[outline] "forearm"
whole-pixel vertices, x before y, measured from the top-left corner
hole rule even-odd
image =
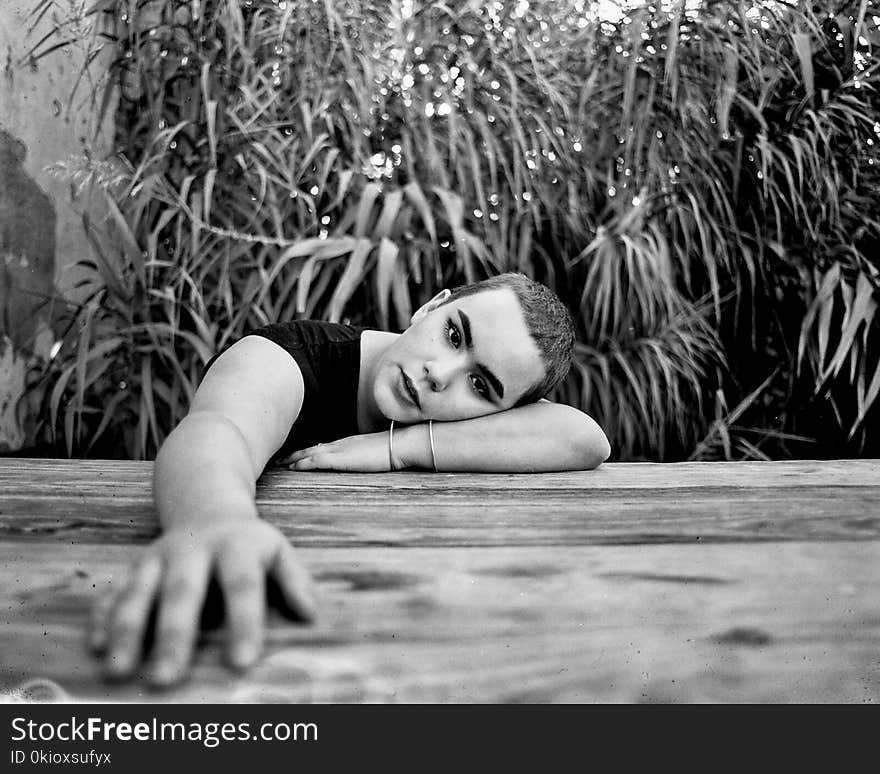
[[[441,471],[502,472],[540,472],[593,469],[609,456],[610,447],[603,431],[589,416],[569,406],[547,402],[538,403],[464,421],[433,423],[434,448],[437,469]],[[427,424],[395,429],[395,455],[403,466],[432,469],[432,456]]]
[[[246,441],[233,422],[215,412],[195,412],[186,417],[170,435],[158,454],[154,470],[154,498],[159,520],[164,530],[183,524],[207,523],[229,518],[236,519],[256,518],[255,483],[259,474]]]
[[[203,378],[187,415],[161,447],[154,468],[153,494],[157,515],[165,533],[147,547],[128,579],[114,586],[113,594],[97,608],[91,640],[92,647],[104,654],[107,673],[115,679],[132,676],[146,659],[150,681],[165,687],[183,678],[189,667],[210,585],[216,582],[222,596],[230,665],[240,669],[252,664],[263,646],[267,578],[271,578],[283,596],[282,612],[306,621],[313,616],[315,606],[308,575],[296,559],[288,541],[276,527],[258,518],[255,500],[256,481],[269,459],[278,451],[297,416],[302,400],[302,378],[297,366],[284,349],[265,339],[247,336],[221,355]],[[154,637],[148,634],[154,621]]]

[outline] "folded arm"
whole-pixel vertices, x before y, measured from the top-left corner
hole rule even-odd
[[[543,472],[593,469],[606,460],[611,452],[605,433],[592,418],[572,407],[547,401],[539,402],[464,421],[433,423],[434,454],[438,471],[483,472]],[[426,442],[427,430],[424,426],[412,426],[395,433],[395,446],[399,453],[402,467],[432,468],[430,441]]]
[[[605,433],[591,417],[570,406],[543,401],[468,420],[433,423],[434,448],[437,469],[441,471],[480,472],[542,472],[593,469],[606,460],[611,452]],[[409,426],[397,426],[394,431],[393,462],[390,456],[389,431],[349,437],[329,444],[323,444],[296,452],[286,460],[297,470],[323,469],[377,472],[403,468],[432,469],[432,456],[427,423]]]

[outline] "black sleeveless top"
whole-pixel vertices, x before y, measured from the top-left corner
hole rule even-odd
[[[365,328],[319,321],[303,320],[268,325],[245,334],[262,336],[284,348],[296,361],[301,371],[304,383],[304,400],[298,417],[274,459],[282,458],[299,449],[357,434],[357,396],[360,361],[360,335]],[[216,356],[207,364],[206,371],[215,360]]]

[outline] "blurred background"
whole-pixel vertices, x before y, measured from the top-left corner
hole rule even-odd
[[[277,320],[316,318],[402,330],[413,310],[440,290],[505,271],[521,271],[555,289],[576,318],[576,365],[553,397],[594,415],[611,440],[614,461],[880,457],[880,152],[880,8],[867,0],[849,2],[496,0],[492,2],[388,0],[14,0],[0,12],[5,68],[0,100],[0,444],[2,454],[148,459],[183,415],[209,356],[250,329]]]

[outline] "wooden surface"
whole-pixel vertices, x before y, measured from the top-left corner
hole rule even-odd
[[[119,581],[156,530],[150,499],[150,463],[0,459],[0,690],[7,700],[253,702],[880,702],[880,461],[765,463],[611,464],[589,473],[529,475],[353,474],[270,472],[258,485],[260,512],[288,535],[317,581],[322,611],[317,624],[302,627],[273,618],[265,659],[245,676],[230,674],[221,663],[221,632],[206,633],[190,682],[172,691],[156,693],[139,683],[106,684],[84,646],[84,623],[93,598],[109,584]]]

